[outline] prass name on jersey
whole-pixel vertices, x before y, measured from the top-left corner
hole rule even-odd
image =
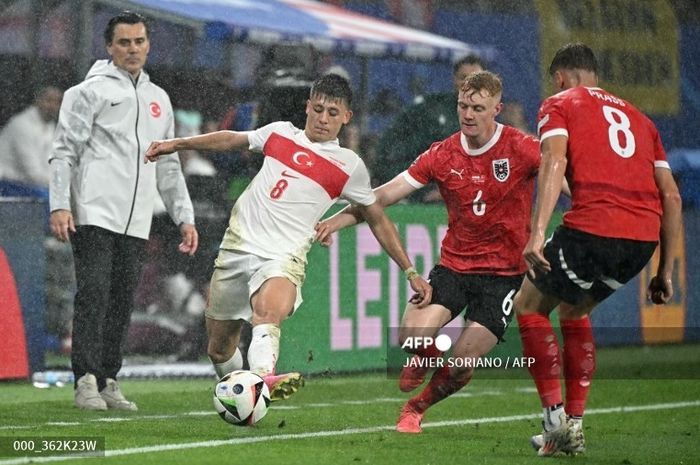
[[[589,94],[590,95],[604,101],[613,103],[620,106],[625,107],[626,103],[620,99],[611,95],[602,93],[600,91],[593,88],[586,88]]]

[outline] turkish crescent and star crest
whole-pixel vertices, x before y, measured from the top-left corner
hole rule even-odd
[[[509,159],[499,159],[497,160],[493,160],[492,163],[494,177],[500,182],[504,182],[508,179],[510,172],[509,163]]]
[[[301,167],[307,168],[312,167],[314,163],[313,159],[309,153],[302,151],[298,151],[293,154],[292,159],[293,163]]]
[[[158,102],[153,101],[149,104],[149,108],[150,112],[153,117],[158,118],[161,116],[161,108]]]

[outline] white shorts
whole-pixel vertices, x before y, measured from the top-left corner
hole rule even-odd
[[[266,281],[273,277],[283,277],[289,279],[296,287],[296,298],[292,313],[302,304],[301,287],[305,277],[305,263],[293,259],[285,260],[263,258],[253,254],[232,250],[220,249],[215,262],[215,268],[210,282],[209,301],[205,313],[206,317],[216,320],[242,320],[250,321],[252,317],[251,298]]]

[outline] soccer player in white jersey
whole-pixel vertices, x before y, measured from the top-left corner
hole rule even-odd
[[[248,356],[249,368],[263,377],[270,390],[272,400],[284,399],[304,384],[300,373],[275,374],[275,367],[279,353],[280,325],[302,302],[300,290],[305,277],[306,255],[313,241],[315,224],[340,197],[358,206],[380,244],[403,270],[417,296],[414,302],[422,307],[431,301],[432,288],[415,270],[403,248],[394,225],[385,215],[370,186],[370,178],[364,163],[356,153],[340,146],[337,137],[343,125],[350,121],[352,92],[346,79],[331,73],[318,79],[313,85],[306,106],[307,119],[303,131],[288,122],[276,122],[249,132],[220,131],[198,136],[153,142],[146,153],[146,161],[153,161],[159,156],[181,150],[209,150],[218,152],[246,148],[266,156],[261,169],[233,207],[229,225],[222,241],[211,280],[209,302],[205,315],[208,334],[208,354],[219,376],[241,368],[244,363],[238,345],[243,320],[251,321],[253,327]]]

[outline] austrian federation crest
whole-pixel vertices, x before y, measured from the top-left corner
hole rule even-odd
[[[492,163],[494,177],[500,182],[504,182],[508,179],[510,172],[509,163],[509,159],[499,159],[497,160],[493,160]]]

